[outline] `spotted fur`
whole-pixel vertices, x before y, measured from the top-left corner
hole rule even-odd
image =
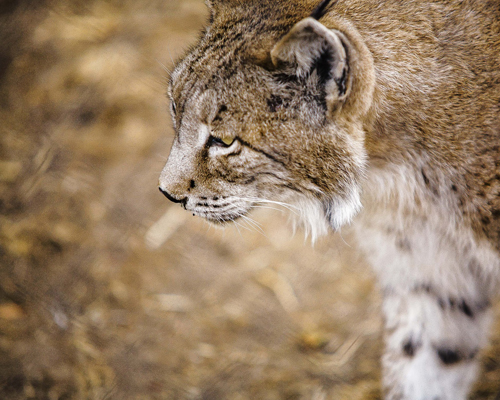
[[[210,20],[198,43],[179,61],[171,75],[169,92],[176,135],[168,161],[160,177],[160,191],[193,213],[216,223],[226,223],[248,213],[256,203],[274,201],[292,208],[313,238],[350,223],[360,238],[360,246],[375,269],[384,295],[386,353],[383,357],[385,398],[393,400],[465,400],[477,372],[477,355],[486,342],[490,322],[489,301],[496,294],[500,272],[500,30],[500,9],[497,1],[347,0],[330,1],[296,0],[210,0]]]

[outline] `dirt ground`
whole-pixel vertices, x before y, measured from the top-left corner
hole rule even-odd
[[[293,235],[285,213],[266,209],[253,214],[254,222],[218,230],[168,202],[157,190],[157,178],[168,153],[173,134],[165,97],[167,71],[197,35],[207,16],[202,0],[85,1],[81,0],[2,0],[0,4],[0,399],[78,399],[295,400],[380,399],[380,300],[371,275],[348,232],[326,238],[312,247],[299,232]],[[492,345],[484,352],[482,376],[472,399],[494,399],[500,388],[500,325],[496,323]]]

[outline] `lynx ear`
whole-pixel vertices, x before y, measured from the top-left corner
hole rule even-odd
[[[310,78],[316,70],[319,83],[325,86],[326,100],[328,105],[346,98],[350,88],[349,70],[346,49],[343,43],[345,36],[339,31],[328,29],[315,19],[308,17],[297,23],[274,47],[271,52],[271,59],[275,68],[284,70],[286,74],[294,75],[298,78]]]

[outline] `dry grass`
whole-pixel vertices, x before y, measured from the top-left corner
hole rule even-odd
[[[247,225],[219,231],[166,202],[157,191],[157,177],[167,154],[172,136],[165,96],[165,70],[193,39],[206,17],[202,0],[96,1],[10,1],[0,4],[0,27],[3,39],[0,45],[0,275],[0,399],[263,399],[379,399],[379,356],[381,351],[379,301],[369,270],[356,252],[349,235],[326,238],[313,248],[298,234],[293,237],[282,213],[263,210],[253,215],[260,227]],[[497,326],[494,343],[484,355],[484,371],[474,399],[493,399],[500,382],[500,330]]]

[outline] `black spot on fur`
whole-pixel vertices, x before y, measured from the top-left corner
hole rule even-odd
[[[222,114],[227,111],[227,106],[225,105],[221,105],[218,110],[216,115],[213,120],[214,121],[218,121],[222,120]]]
[[[275,112],[282,108],[284,106],[283,101],[283,100],[280,96],[272,95],[268,100],[267,98],[267,103],[268,107],[271,112]]]
[[[412,248],[411,245],[410,241],[405,237],[401,237],[396,240],[396,246],[400,249],[406,252],[410,252]]]
[[[191,190],[193,187],[194,189],[196,185],[195,184],[194,180],[191,180],[190,182],[190,186]]]
[[[474,316],[474,313],[464,299],[459,303],[458,308],[458,309],[464,313],[467,316],[471,318],[475,317]]]
[[[420,345],[416,343],[411,339],[410,339],[403,343],[402,349],[404,354],[409,357],[413,357],[420,346]]]
[[[487,309],[490,305],[490,303],[488,300],[477,302],[469,302],[464,299],[444,298],[437,296],[436,300],[439,306],[442,310],[459,311],[461,312],[471,319],[474,318],[477,313],[480,313]],[[469,268],[475,268],[473,263]]]
[[[446,308],[446,302],[441,298],[439,298],[437,299],[439,307],[443,310]]]
[[[451,187],[452,191],[457,192],[458,189],[457,189],[456,185],[453,184]]]
[[[95,120],[97,116],[95,111],[90,109],[84,109],[78,114],[77,119],[78,124],[82,126],[87,126],[93,123]]]
[[[430,293],[434,291],[433,290],[432,286],[430,284],[422,283],[417,285],[416,285],[413,290],[415,292],[423,292],[431,294]]]
[[[429,185],[430,182],[423,169],[422,168],[421,172],[425,185]]]
[[[439,197],[439,192],[436,185],[431,185],[430,179],[428,177],[424,171],[423,167],[421,170],[421,173],[424,183],[429,189],[436,197]]]
[[[437,351],[438,356],[442,362],[446,365],[452,365],[457,363],[463,360],[464,358],[462,354],[458,351],[447,348],[438,348]]]

